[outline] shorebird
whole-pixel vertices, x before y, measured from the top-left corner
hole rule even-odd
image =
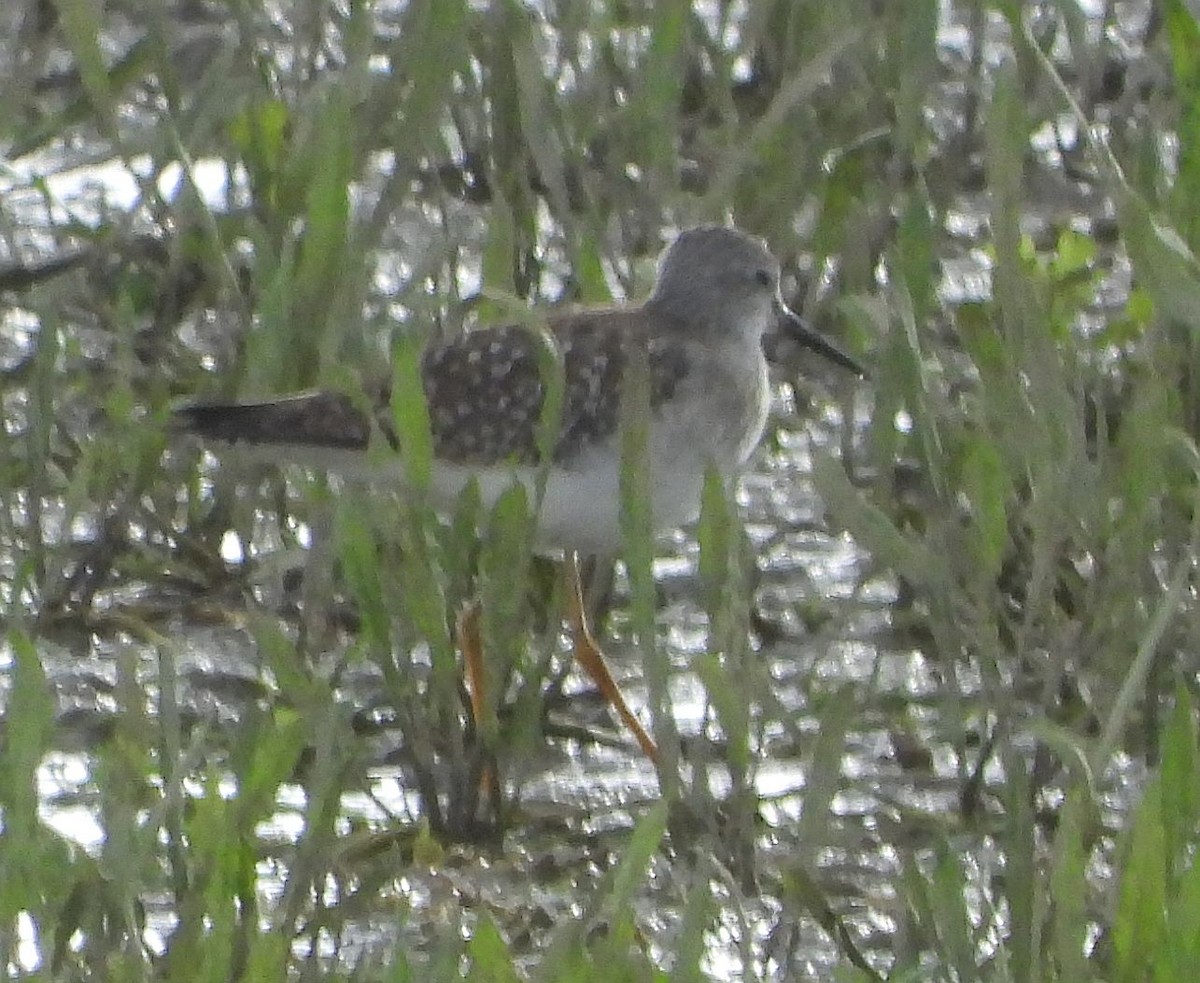
[[[565,554],[576,658],[628,726],[647,755],[657,761],[657,748],[626,702],[609,671],[584,619],[578,568],[579,555],[613,556],[621,549],[622,400],[631,365],[643,364],[648,382],[647,464],[651,516],[657,530],[683,526],[698,517],[704,476],[710,467],[732,479],[758,444],[765,428],[770,394],[762,337],[778,326],[806,347],[861,377],[866,374],[858,362],[808,326],[781,299],[779,265],[761,241],[732,228],[708,225],[683,231],[661,254],[654,288],[642,305],[550,313],[544,320],[561,360],[562,406],[554,439],[538,441],[548,387],[544,372],[545,340],[527,326],[486,327],[429,344],[421,357],[420,370],[431,429],[433,460],[427,488],[434,509],[449,511],[469,482],[476,482],[485,508],[519,480],[532,490],[544,479],[536,517],[538,550]],[[372,413],[347,394],[317,391],[259,402],[185,405],[174,411],[174,425],[208,440],[253,448],[265,459],[320,468],[372,481],[403,481],[403,453],[386,387],[377,392]],[[478,645],[464,645],[473,702],[477,702],[483,679]]]

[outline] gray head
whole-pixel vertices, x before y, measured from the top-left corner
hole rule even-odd
[[[784,304],[780,291],[780,266],[762,241],[729,227],[703,226],[684,231],[660,256],[656,286],[645,306],[653,312],[668,317],[711,341],[743,342],[747,335],[757,344],[765,333],[778,325],[801,343],[863,377],[866,373],[859,364],[812,329]]]
[[[759,338],[777,321],[776,309],[783,305],[779,295],[779,265],[762,242],[731,228],[716,226],[703,226],[683,231],[660,256],[656,286],[646,305],[689,325],[701,334],[713,333],[723,336],[748,332]]]

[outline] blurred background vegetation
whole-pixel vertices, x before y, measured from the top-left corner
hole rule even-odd
[[[1145,2],[519,0],[265,3],[252,0],[13,0],[0,13],[0,296],[0,669],[0,964],[10,979],[505,979],[1192,980],[1199,949],[1196,581],[1200,290],[1200,23],[1184,0]],[[640,299],[653,279],[653,258],[678,228],[716,220],[762,235],[783,263],[789,301],[872,367],[864,387],[780,347],[773,432],[732,502],[714,487],[697,531],[631,542],[612,597],[604,639],[665,746],[658,774],[571,700],[552,579],[529,555],[528,517],[511,501],[484,517],[470,501],[440,521],[396,494],[256,467],[223,467],[165,432],[176,399],[261,396],[319,384],[359,393],[362,373],[400,371],[421,339],[559,304]],[[455,612],[479,596],[497,700],[476,728],[465,711],[452,632]]]

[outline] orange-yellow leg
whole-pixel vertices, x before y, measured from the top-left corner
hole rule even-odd
[[[464,657],[467,688],[471,705],[472,717],[477,737],[484,726],[487,701],[486,671],[483,660],[483,650],[479,603],[475,602],[464,607],[456,617],[455,631],[457,644]],[[484,794],[498,794],[495,772],[490,764],[485,764],[480,775],[480,791]]]
[[[578,555],[571,551],[565,559],[565,573],[569,622],[574,646],[573,654],[576,661],[595,683],[604,697],[616,710],[621,719],[633,734],[643,751],[656,764],[660,761],[657,746],[631,710],[607,666],[600,649],[588,626],[579,568]]]
[[[633,734],[645,754],[656,764],[660,761],[657,746],[632,711],[608,668],[587,621],[577,554],[571,553],[566,557],[564,573],[566,585],[569,624],[573,642],[573,654],[576,661],[598,687],[602,695]],[[457,641],[464,656],[468,691],[476,728],[483,726],[487,706],[486,673],[483,658],[479,605],[470,605],[459,614],[456,624]]]
[[[483,726],[486,703],[486,676],[482,650],[482,635],[480,625],[480,612],[478,601],[463,607],[456,619],[456,640],[464,658],[466,678],[474,725],[478,729]]]

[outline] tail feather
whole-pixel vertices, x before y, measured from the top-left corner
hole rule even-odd
[[[371,431],[369,418],[343,394],[327,392],[312,392],[276,400],[235,404],[187,404],[174,409],[171,423],[173,429],[223,443],[254,445],[287,445],[350,450],[362,450],[367,447]]]

